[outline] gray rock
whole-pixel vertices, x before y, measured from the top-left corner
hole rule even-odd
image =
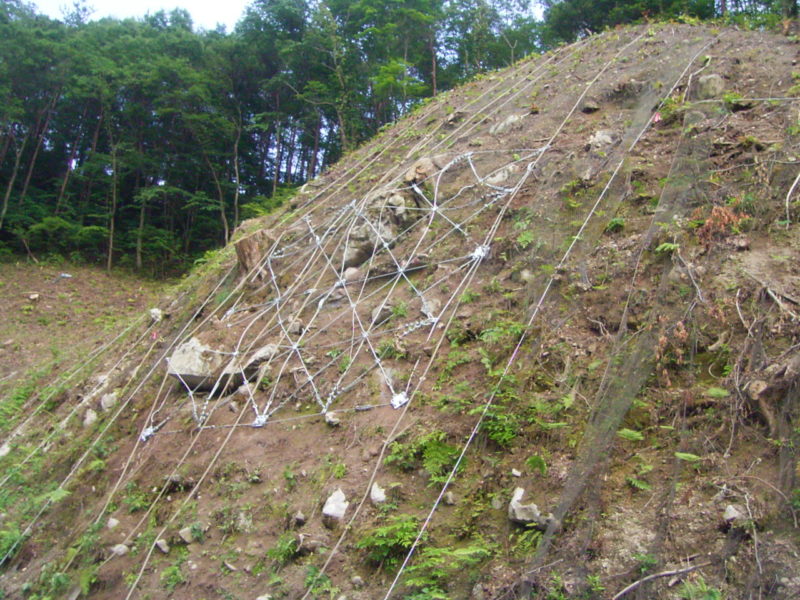
[[[390,304],[387,302],[374,308],[371,314],[373,325],[379,325],[385,322],[391,318],[392,314],[392,310]]]
[[[370,493],[370,497],[371,501],[374,505],[380,504],[386,502],[387,499],[385,491],[377,482],[373,482]]]
[[[518,470],[514,468],[512,468],[511,473],[512,476],[518,478],[522,476],[522,473]]]
[[[697,94],[697,98],[700,100],[712,99],[721,96],[725,89],[725,83],[723,78],[718,74],[709,74],[703,76],[698,79]]]
[[[332,427],[336,427],[336,426],[340,425],[340,420],[338,416],[337,416],[335,412],[330,411],[325,413],[324,417],[326,424]]]
[[[84,415],[83,424],[84,427],[89,427],[98,421],[98,416],[96,412],[92,409],[87,409]]]
[[[305,327],[303,322],[298,318],[294,318],[289,324],[286,329],[289,334],[296,335],[300,335],[304,331]]]
[[[119,526],[120,522],[119,520],[113,517],[110,517],[107,522],[107,529],[112,530]]]
[[[254,600],[273,600],[273,596],[270,594],[262,594],[264,595],[260,595]]]
[[[7,442],[6,442],[1,445],[0,446],[0,458],[1,458],[9,454],[11,450],[11,445]]]
[[[489,185],[498,186],[504,183],[510,179],[512,175],[516,173],[520,168],[515,165],[510,165],[498,170],[487,177],[484,181]]]
[[[103,395],[100,399],[100,408],[104,411],[109,411],[117,404],[118,400],[118,392],[114,391]]]
[[[404,176],[404,182],[409,185],[413,183],[419,183],[432,176],[437,170],[436,165],[432,159],[426,157],[416,161],[412,167],[408,170]]]
[[[476,583],[472,589],[470,596],[470,600],[485,600],[485,595],[483,587],[480,583]]]
[[[322,511],[324,524],[329,527],[333,527],[343,519],[349,505],[344,492],[339,488],[331,494],[325,503]]]
[[[587,99],[584,103],[581,109],[582,113],[590,114],[595,112],[599,110],[600,108],[599,104],[595,101],[591,99]]]
[[[723,514],[723,518],[726,522],[734,524],[742,521],[746,519],[745,514],[739,506],[735,505],[727,505]]]
[[[497,135],[505,132],[509,130],[524,119],[525,115],[523,114],[511,114],[502,121],[492,126],[488,132],[492,135]]]
[[[122,556],[126,555],[129,551],[129,547],[124,544],[117,544],[112,546],[110,550],[113,555],[118,556]]]
[[[593,151],[602,151],[617,143],[617,136],[612,130],[598,130],[588,139],[588,148]]]
[[[508,516],[511,521],[518,524],[527,525],[535,525],[541,528],[546,528],[554,519],[552,514],[545,516],[541,514],[537,505],[533,503],[527,504],[522,504],[522,499],[525,494],[524,488],[517,487],[514,491],[508,507]]]
[[[303,512],[299,510],[292,516],[295,526],[299,527],[305,524],[306,522],[306,518]]]
[[[229,356],[203,343],[197,337],[193,337],[176,349],[168,360],[168,374],[180,380],[194,390],[208,390],[212,388],[229,360]]]
[[[344,281],[348,283],[353,283],[360,280],[364,278],[363,272],[358,268],[354,267],[350,267],[344,270],[343,277]]]
[[[168,543],[165,539],[161,538],[157,540],[156,540],[155,544],[156,546],[162,553],[167,554],[170,552],[170,547]]]
[[[190,527],[185,527],[178,531],[179,536],[186,544],[190,544],[195,541],[194,536]]]
[[[258,367],[262,364],[271,360],[279,353],[279,347],[275,344],[270,343],[261,347],[250,356],[246,366],[249,368],[253,368]]]
[[[364,587],[365,583],[362,577],[356,575],[351,578],[351,582],[354,587],[356,588],[360,588]]]
[[[163,312],[158,308],[152,308],[149,312],[151,319],[154,323],[156,323],[160,322],[163,318]]]
[[[451,491],[447,491],[444,496],[443,499],[444,504],[447,505],[451,506],[456,504],[456,500],[455,496]]]

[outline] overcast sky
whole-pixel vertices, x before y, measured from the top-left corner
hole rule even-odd
[[[148,13],[154,13],[160,10],[170,11],[175,8],[185,8],[191,14],[195,28],[214,29],[217,24],[224,24],[230,33],[251,0],[129,0],[125,1],[115,0],[88,0],[86,4],[94,9],[91,20],[107,17],[125,18],[130,17],[141,17]],[[61,19],[63,15],[62,7],[72,6],[72,0],[34,0],[40,11],[53,18]]]

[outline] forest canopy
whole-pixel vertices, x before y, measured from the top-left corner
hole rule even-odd
[[[49,19],[21,0],[1,0],[0,5],[0,255],[25,252],[30,256],[54,254],[72,259],[132,267],[156,276],[179,271],[194,257],[227,241],[238,222],[268,212],[292,194],[292,190],[425,99],[483,72],[508,65],[526,55],[616,24],[657,17],[745,17],[770,22],[796,13],[795,2],[687,0],[567,0],[534,4],[526,0],[255,0],[232,32],[196,30],[187,11],[158,12],[138,19],[88,21],[90,11],[80,2],[60,20]]]

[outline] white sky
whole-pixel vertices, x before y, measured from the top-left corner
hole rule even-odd
[[[118,0],[87,0],[86,5],[94,9],[91,19],[94,20],[106,17],[126,18],[131,17],[141,17],[148,13],[154,13],[159,10],[163,10],[168,13],[176,7],[188,10],[192,17],[195,29],[202,28],[208,30],[214,29],[217,24],[224,24],[229,33],[243,14],[246,6],[250,4],[250,0],[131,0],[124,1]],[[72,6],[72,0],[33,0],[40,12],[57,19],[62,19],[64,6]]]

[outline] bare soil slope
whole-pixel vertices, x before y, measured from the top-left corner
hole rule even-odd
[[[98,598],[621,598],[791,598],[800,594],[797,517],[798,317],[800,313],[798,171],[797,43],[769,34],[665,24],[612,31],[519,63],[433,100],[306,186],[283,215],[240,227],[236,242],[162,305],[165,320],[143,322],[106,352],[93,378],[60,394],[54,407],[27,403],[11,419],[11,426],[37,418],[14,437],[0,465],[2,587],[10,597],[82,594]],[[332,501],[340,490],[348,502],[338,516]]]

